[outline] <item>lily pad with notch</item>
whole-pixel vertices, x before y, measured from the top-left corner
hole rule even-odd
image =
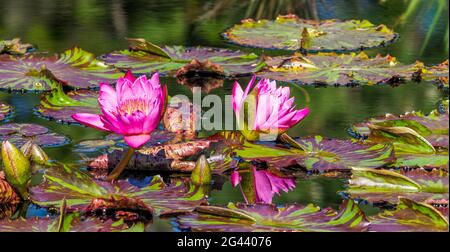
[[[120,71],[111,66],[106,65],[101,61],[96,59],[96,56],[77,47],[75,47],[60,54],[56,54],[51,56],[46,56],[39,54],[30,54],[18,57],[7,55],[0,56],[0,89],[15,91],[47,91],[56,88],[57,82],[76,89],[82,89],[97,88],[100,82],[114,83],[117,78],[123,75]]]
[[[342,51],[353,51],[383,46],[395,40],[397,36],[395,32],[384,25],[375,25],[367,20],[340,20],[334,19],[318,21],[314,20],[300,19],[298,16],[290,14],[284,16],[280,15],[274,20],[260,20],[246,19],[235,25],[227,30],[222,34],[228,41],[239,45],[269,49],[277,49],[295,51],[300,50],[309,52]]]
[[[186,65],[190,65],[194,61],[208,61],[210,67],[196,70],[199,75],[205,75],[217,74],[221,76],[233,77],[240,76],[249,75],[260,70],[266,64],[255,54],[248,54],[243,52],[227,49],[203,47],[165,46],[161,48],[143,39],[128,39],[130,46],[130,50],[115,51],[100,57],[108,64],[118,68],[130,70],[136,74],[146,74],[158,72],[162,75],[171,76],[176,76],[178,70],[182,68]]]

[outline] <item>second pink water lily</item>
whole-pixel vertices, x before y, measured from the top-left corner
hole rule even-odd
[[[260,133],[277,135],[283,133],[305,118],[309,113],[309,108],[297,110],[294,101],[294,97],[290,97],[290,87],[277,87],[276,82],[268,79],[261,79],[253,90],[252,89],[256,81],[256,75],[251,80],[244,91],[236,81],[233,87],[232,94],[233,109],[237,118],[239,128],[245,137],[250,141],[260,140]]]
[[[124,136],[125,142],[132,148],[139,148],[149,141],[151,137],[151,132],[155,130],[163,116],[167,93],[166,86],[162,87],[160,83],[158,73],[155,73],[149,80],[145,75],[135,78],[131,72],[127,72],[125,76],[118,79],[115,89],[108,84],[101,83],[98,101],[102,114],[79,113],[72,115],[73,119],[87,126],[102,130],[113,132]]]

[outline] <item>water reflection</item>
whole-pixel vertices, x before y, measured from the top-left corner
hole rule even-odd
[[[260,203],[264,203],[271,204],[275,194],[281,195],[281,191],[288,192],[296,187],[296,182],[295,177],[284,174],[280,170],[272,169],[262,168],[255,164],[251,164],[251,167],[242,169],[233,170],[230,176],[231,183],[235,187],[239,186],[244,199],[247,204]]]

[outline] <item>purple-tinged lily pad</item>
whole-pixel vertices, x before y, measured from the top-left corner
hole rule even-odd
[[[178,70],[189,64],[194,60],[203,61],[207,60],[211,63],[220,67],[223,69],[223,74],[213,69],[205,69],[197,72],[200,74],[221,74],[230,77],[235,76],[249,75],[260,70],[265,64],[257,55],[226,49],[203,47],[164,46],[160,48],[167,56],[165,57],[141,47],[132,47],[134,50],[127,50],[115,51],[101,57],[106,63],[121,69],[127,69],[131,70],[136,74],[148,74],[156,71],[163,75],[171,76],[175,76]]]
[[[327,139],[320,136],[296,139],[304,151],[293,148],[289,149],[273,146],[273,147],[255,144],[245,143],[243,148],[235,151],[237,155],[245,159],[255,159],[265,161],[270,165],[278,168],[293,167],[298,167],[313,172],[349,171],[350,167],[360,167],[375,168],[382,167],[395,161],[393,146],[389,144],[369,144],[351,140]]]
[[[11,115],[13,108],[12,106],[6,103],[2,102],[0,102],[0,121],[4,121],[5,120]]]
[[[396,157],[397,158],[396,163],[392,165],[393,167],[404,168],[416,168],[420,167],[427,168],[438,168],[446,170],[449,170],[449,157],[448,152],[439,152],[432,154],[422,154],[418,153],[408,154],[397,154]]]
[[[93,179],[89,174],[83,171],[69,168],[64,166],[59,165],[47,169],[44,175],[45,180],[42,184],[30,188],[30,197],[33,202],[38,205],[43,206],[59,207],[63,198],[66,199],[68,210],[75,210],[92,211],[99,200],[106,201],[111,209],[111,202],[125,200],[133,201],[144,204],[149,208],[153,209],[157,215],[175,212],[179,213],[193,210],[195,207],[206,203],[206,199],[201,188],[194,187],[180,181],[172,185],[166,185],[159,176],[154,176],[150,184],[144,187],[140,188],[133,185],[126,180],[120,180],[113,183]],[[142,205],[138,205],[138,210],[142,210]],[[132,208],[128,204],[127,208]]]
[[[353,198],[359,198],[376,203],[398,203],[398,196],[406,197],[422,202],[433,197],[439,197],[439,199],[448,199],[448,172],[440,169],[406,168],[402,168],[399,172],[391,170],[376,169],[354,168],[352,171],[352,177],[349,181],[349,187],[347,191]]]
[[[229,203],[227,207],[209,206],[204,206],[198,207],[194,213],[187,215],[178,217],[177,221],[181,229],[194,231],[227,232],[291,232],[350,231],[355,232],[362,231],[366,231],[369,224],[364,214],[359,208],[355,202],[350,200],[341,205],[339,213],[329,208],[320,210],[320,208],[312,205],[303,206],[295,204],[278,207],[273,205],[263,204],[248,205],[240,203],[235,204]]]
[[[6,124],[0,125],[0,141],[8,140],[9,141],[17,146],[21,146],[30,140],[33,140],[34,143],[42,147],[51,147],[64,145],[68,143],[69,139],[66,137],[50,131],[49,129],[43,126],[35,124],[8,123]]]
[[[113,67],[105,65],[102,61],[97,60],[94,55],[79,48],[75,47],[60,54],[56,54],[52,56],[28,55],[17,57],[6,55],[0,56],[0,89],[4,89],[18,91],[45,91],[55,88],[57,81],[66,85],[78,89],[97,88],[100,82],[114,83],[117,78],[124,75]]]
[[[448,88],[449,68],[449,61],[448,59],[443,62],[437,65],[429,67],[426,67],[424,71],[422,71],[422,75],[425,80],[437,81]]]
[[[385,211],[373,217],[368,218],[370,222],[369,231],[390,232],[448,232],[449,225],[448,220],[446,217],[432,206],[425,203],[417,202],[413,200],[405,198],[400,198],[400,202],[396,209],[392,211]]]
[[[374,125],[384,127],[406,127],[412,129],[426,139],[433,147],[441,149],[448,149],[449,143],[449,118],[448,114],[439,114],[434,111],[428,115],[424,115],[422,112],[408,112],[403,115],[395,115],[389,114],[382,116],[368,119],[365,122],[354,124],[350,130],[351,135],[358,137],[364,136],[365,137],[370,135],[370,130],[369,125]],[[406,146],[400,138],[399,141],[392,141],[395,147],[397,152],[410,152],[412,151],[417,152],[421,150],[416,150],[418,145],[410,146],[412,145]]]
[[[259,76],[285,82],[294,82],[307,85],[345,85],[350,86],[359,85],[371,85],[383,83],[394,84],[398,83],[406,79],[412,79],[419,70],[416,65],[403,65],[397,62],[395,58],[389,55],[385,56],[378,55],[375,57],[369,57],[363,52],[357,54],[353,53],[349,54],[323,53],[305,56],[298,54],[289,57],[281,56],[266,59],[268,69],[258,73]]]
[[[222,35],[231,42],[239,45],[271,49],[294,50],[292,51],[302,50],[311,52],[324,51],[347,51],[358,50],[382,46],[393,41],[396,37],[395,33],[384,25],[375,25],[366,20],[351,20],[343,21],[334,19],[317,21],[301,19],[296,16],[296,15],[279,16],[274,20],[260,20],[246,19],[235,25],[231,28],[225,31]]]
[[[62,225],[59,218],[54,219],[48,218],[35,218],[11,220],[7,219],[0,221],[0,232],[128,232],[132,231],[137,232],[144,232],[144,224],[140,222],[133,225],[128,225],[122,220],[115,221],[111,220],[104,221],[94,218],[82,218],[79,213],[71,213],[63,217],[63,221]]]

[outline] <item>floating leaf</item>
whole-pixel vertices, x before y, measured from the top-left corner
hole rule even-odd
[[[424,138],[435,148],[448,149],[449,143],[449,118],[448,114],[431,113],[427,116],[420,112],[409,112],[402,115],[395,115],[389,114],[382,116],[368,119],[364,122],[353,125],[350,132],[354,137],[368,136],[370,133],[369,124],[384,127],[408,127]],[[399,134],[392,133],[392,137],[387,136],[393,143],[397,152],[432,153],[434,152],[421,137],[412,137],[413,144],[408,144],[408,139],[400,138],[397,141],[395,136]],[[419,146],[418,143],[422,143]]]
[[[353,198],[358,197],[373,202],[378,203],[383,202],[396,203],[399,195],[420,201],[424,201],[429,198],[439,195],[440,198],[448,198],[448,172],[438,169],[426,170],[422,168],[403,168],[399,172],[388,170],[383,170],[360,168],[354,168],[352,171],[352,177],[349,182],[349,188],[347,191]]]
[[[51,92],[43,95],[40,105],[36,108],[36,112],[40,114],[43,117],[60,123],[79,124],[71,116],[76,113],[85,113],[100,114],[100,108],[97,100],[99,96],[98,91],[84,90],[69,91],[66,95],[60,87]]]
[[[5,120],[11,115],[13,108],[12,106],[6,103],[0,101],[0,122]]]
[[[437,65],[429,67],[426,67],[422,72],[422,78],[426,80],[440,82],[444,87],[445,85],[448,89],[449,68],[449,61],[448,59],[443,62]]]
[[[114,83],[117,78],[124,75],[113,67],[105,65],[102,61],[97,60],[95,55],[76,47],[65,51],[63,54],[56,54],[48,57],[35,55],[27,55],[19,57],[4,55],[0,57],[0,89],[20,91],[24,90],[29,91],[41,91],[50,90],[55,87],[55,81],[78,89],[97,88],[100,82]]]
[[[170,213],[174,211],[178,212],[189,211],[206,202],[201,188],[192,187],[180,181],[170,186],[166,185],[159,176],[154,176],[149,185],[139,188],[131,184],[125,180],[120,180],[113,183],[95,180],[87,173],[82,171],[68,168],[60,165],[47,169],[44,176],[45,182],[37,186],[30,188],[30,197],[32,201],[38,205],[58,207],[62,199],[66,198],[68,210],[84,210],[88,209],[92,211],[92,206],[95,206],[96,201],[101,200],[105,201],[110,204],[116,200],[133,200],[136,202],[143,202],[145,205],[154,209],[157,215],[162,214]]]
[[[247,19],[242,21],[226,31],[222,35],[231,42],[239,45],[257,47],[271,49],[296,50],[303,50],[311,52],[324,51],[345,51],[366,49],[385,45],[391,42],[396,38],[396,34],[384,25],[375,25],[366,20],[351,20],[343,21],[334,19],[318,21],[301,19],[294,15],[289,15],[285,16],[278,16],[275,21],[269,20],[257,20]]]
[[[246,159],[257,159],[265,161],[274,166],[279,168],[283,167],[298,166],[308,171],[317,172],[344,171],[349,169],[354,166],[373,168],[381,167],[393,162],[395,159],[392,145],[388,144],[368,144],[356,141],[349,140],[329,139],[325,139],[320,136],[301,138],[296,141],[302,146],[305,151],[275,147],[271,147],[246,143],[243,150],[236,150],[236,154]]]
[[[211,63],[220,66],[223,70],[223,74],[227,76],[238,76],[247,75],[259,71],[265,65],[256,54],[247,54],[242,52],[225,49],[205,47],[165,46],[161,48],[170,58],[158,56],[158,54],[150,53],[147,51],[143,51],[139,47],[138,50],[128,50],[116,51],[101,57],[108,64],[123,69],[130,69],[136,74],[148,74],[158,71],[161,75],[175,76],[177,71],[187,64],[191,64],[192,60],[204,61],[208,60]],[[217,74],[215,69],[204,69],[203,74]]]
[[[396,61],[395,57],[389,55],[385,56],[368,57],[364,52],[357,54],[353,53],[349,54],[322,53],[305,56],[298,54],[289,57],[283,56],[265,59],[269,69],[258,73],[259,76],[285,82],[294,82],[308,85],[312,84],[317,85],[370,85],[384,83],[393,84],[398,83],[406,79],[411,79],[418,70],[415,65],[403,65]]]
[[[25,54],[34,50],[35,50],[34,46],[32,44],[24,43],[21,42],[20,38],[15,38],[11,40],[1,40],[0,43],[0,54],[7,54],[20,55]]]
[[[428,231],[435,232],[441,231],[448,232],[448,220],[438,211],[433,207],[427,204],[415,201],[405,198],[400,198],[400,202],[396,210],[383,212],[369,219],[370,221],[369,231],[392,232],[406,231],[413,232],[424,232]]]
[[[397,158],[396,163],[391,166],[402,168],[412,167],[413,168],[419,167],[430,168],[439,168],[448,170],[449,166],[449,157],[448,152],[438,152],[440,153],[426,154],[415,153],[413,154],[397,154],[396,157]]]
[[[122,232],[129,231],[144,232],[144,223],[137,223],[133,225],[128,225],[122,220],[115,221],[111,220],[104,221],[94,218],[84,218],[78,213],[72,213],[64,216],[62,229],[58,231],[59,218],[54,219],[46,218],[33,218],[25,219],[21,218],[16,220],[6,220],[0,221],[0,232]]]
[[[7,124],[0,125],[0,141],[8,140],[9,141],[18,147],[21,146],[30,140],[31,140],[36,144],[42,147],[49,147],[60,146],[68,143],[69,141],[66,137],[49,131],[46,127],[40,125],[34,124],[9,123]]]
[[[353,231],[351,232],[364,231],[367,229],[368,223],[363,213],[356,204],[351,200],[344,203],[341,207],[339,213],[329,208],[321,210],[320,208],[312,205],[303,206],[295,204],[281,207],[277,207],[273,205],[262,204],[248,205],[240,203],[235,204],[229,203],[227,207],[207,206],[198,207],[193,214],[178,217],[177,221],[181,229],[204,232],[204,231],[217,232],[256,232],[260,231],[269,232],[283,232],[287,231],[291,232],[336,231]]]

